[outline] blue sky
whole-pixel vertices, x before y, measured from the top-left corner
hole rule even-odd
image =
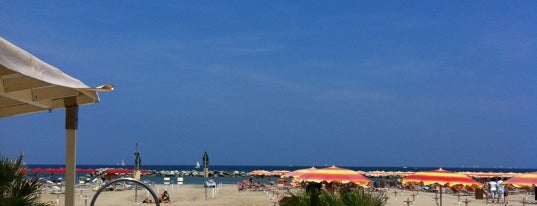
[[[207,150],[213,165],[306,165],[376,166],[502,167],[537,168],[537,26],[537,1],[343,1],[329,2],[295,1],[117,1],[80,2],[76,1],[0,1],[0,36],[91,86],[113,83],[117,89],[112,93],[101,93],[101,104],[80,107],[77,164],[115,164],[123,159],[130,164],[134,159],[135,143],[139,143],[144,164],[195,164]],[[65,163],[64,110],[0,119],[0,154],[13,157],[24,150],[26,163],[34,164]]]

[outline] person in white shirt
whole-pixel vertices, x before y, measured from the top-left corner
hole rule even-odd
[[[497,192],[497,183],[493,180],[489,182],[489,185],[490,199],[491,197],[493,204],[495,199],[496,198]]]
[[[501,179],[496,182],[497,184],[497,189],[498,195],[496,196],[498,196],[497,200],[498,204],[501,198],[505,204],[505,197],[504,193],[506,192],[503,183],[503,181]]]

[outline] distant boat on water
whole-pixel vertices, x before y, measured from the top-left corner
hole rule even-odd
[[[196,162],[195,168],[198,169],[200,168],[200,163],[198,162]]]
[[[125,166],[125,163],[123,159],[120,164],[118,161],[117,165],[120,166]]]

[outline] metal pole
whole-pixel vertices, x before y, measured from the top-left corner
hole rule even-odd
[[[134,202],[137,202],[137,185],[135,185],[135,189]]]

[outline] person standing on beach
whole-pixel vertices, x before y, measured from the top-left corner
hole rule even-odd
[[[504,193],[505,193],[502,179],[500,179],[496,182],[497,186],[498,195],[497,201],[499,204],[500,199],[503,199],[504,204],[505,202],[505,198]]]
[[[496,199],[497,191],[497,184],[494,180],[493,178],[492,181],[489,182],[489,186],[490,198],[492,199],[492,203],[494,203],[495,197]]]

